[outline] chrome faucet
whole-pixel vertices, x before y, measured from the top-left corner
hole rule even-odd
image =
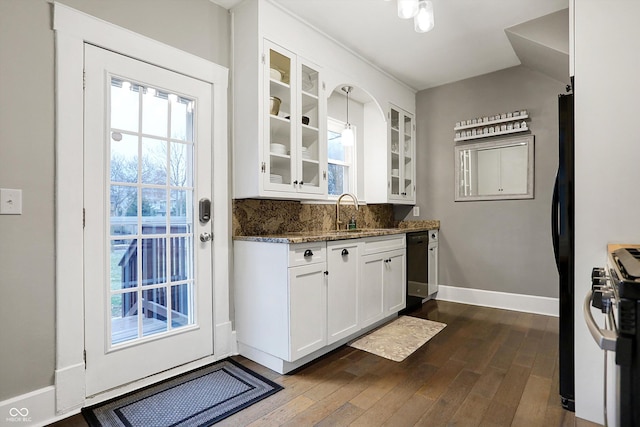
[[[360,209],[359,208],[358,203],[356,196],[350,193],[342,193],[344,194],[340,195],[337,201],[336,206],[336,230],[339,231],[340,229],[340,225],[343,221],[340,221],[340,204],[342,199],[346,196],[350,196],[353,200],[356,210]]]

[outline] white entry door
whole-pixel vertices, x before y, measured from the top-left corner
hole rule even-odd
[[[209,355],[213,354],[212,261],[210,235],[213,221],[203,221],[199,214],[199,200],[212,199],[212,163],[211,134],[212,85],[96,47],[85,45],[85,93],[84,180],[85,224],[84,258],[86,378],[86,395],[90,396]]]

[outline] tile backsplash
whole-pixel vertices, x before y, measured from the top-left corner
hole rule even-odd
[[[327,231],[336,229],[336,204],[321,204],[301,203],[296,201],[245,199],[233,200],[233,236],[246,236],[272,234],[278,234],[286,232],[315,231]],[[360,206],[357,211],[348,199],[345,203],[341,204],[340,215],[343,222],[340,228],[346,228],[347,221],[355,214],[357,228],[390,228],[395,226],[393,206],[389,204],[373,204]]]

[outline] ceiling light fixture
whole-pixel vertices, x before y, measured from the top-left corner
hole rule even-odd
[[[397,0],[398,14],[399,18],[404,19],[408,19],[414,17],[418,12],[419,4],[419,0]]]
[[[425,0],[420,0],[419,2],[418,11],[414,18],[414,28],[416,32],[423,33],[430,31],[434,28],[434,20],[433,5],[431,1]]]
[[[346,93],[347,103],[347,110],[346,108],[347,118],[346,123],[344,128],[341,134],[341,141],[344,146],[353,146],[354,142],[354,135],[353,130],[349,121],[349,95],[353,88],[352,86],[345,86],[341,89]]]

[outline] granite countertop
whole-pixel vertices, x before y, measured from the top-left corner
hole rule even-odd
[[[274,234],[251,236],[233,236],[234,240],[254,241],[276,243],[300,243],[341,240],[409,233],[407,232],[423,231],[435,229],[439,229],[440,225],[439,221],[435,220],[428,220],[424,221],[401,221],[396,228],[368,228],[352,230],[307,231],[291,232],[287,232],[279,234]]]

